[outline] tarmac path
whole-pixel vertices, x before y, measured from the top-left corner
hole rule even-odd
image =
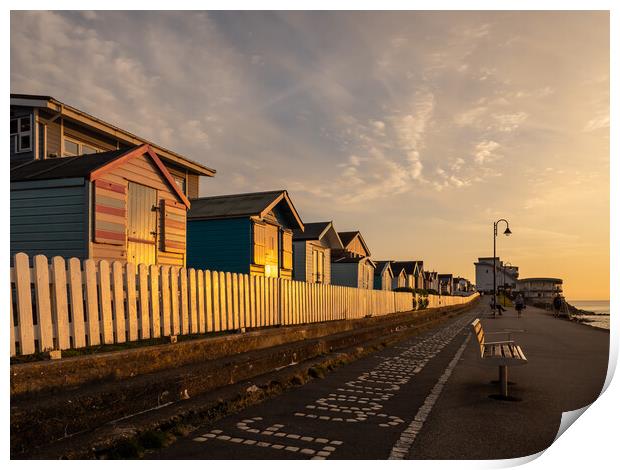
[[[152,459],[395,459],[412,458],[503,458],[527,455],[547,447],[557,432],[561,409],[579,408],[598,395],[605,376],[591,364],[576,368],[583,382],[571,388],[570,397],[562,397],[545,390],[549,383],[531,384],[547,366],[530,366],[533,361],[554,362],[557,354],[547,351],[535,352],[535,344],[545,346],[545,334],[529,326],[542,320],[543,328],[569,329],[576,338],[596,336],[592,360],[607,363],[602,338],[610,338],[605,333],[586,326],[547,317],[545,313],[535,313],[517,320],[511,310],[501,319],[484,321],[485,325],[511,328],[535,330],[537,337],[526,342],[519,339],[530,362],[509,378],[518,382],[509,391],[522,401],[500,402],[487,397],[496,392],[496,386],[488,382],[497,376],[496,369],[485,367],[476,360],[477,345],[470,337],[469,322],[487,312],[488,306],[480,305],[473,310],[464,313],[429,331],[342,367],[326,376],[202,428],[168,447],[146,455]],[[576,375],[552,383],[552,387],[569,385]],[[535,379],[524,373],[536,369]],[[530,437],[514,439],[523,432]],[[542,414],[539,406],[549,407]]]

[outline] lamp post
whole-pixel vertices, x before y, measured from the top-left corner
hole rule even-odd
[[[493,245],[493,313],[495,317],[497,305],[496,298],[497,294],[496,279],[496,241],[498,230],[498,226],[500,222],[504,222],[506,225],[506,230],[504,231],[504,235],[508,236],[512,233],[509,228],[509,222],[505,219],[500,219],[495,221],[493,225],[494,236]]]

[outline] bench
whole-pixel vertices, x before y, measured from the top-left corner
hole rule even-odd
[[[501,396],[505,398],[508,397],[508,366],[519,365],[523,365],[527,363],[527,359],[520,346],[515,343],[510,337],[510,332],[492,332],[486,333],[486,335],[494,335],[501,334],[508,335],[508,339],[503,341],[487,342],[485,337],[485,333],[482,324],[479,319],[475,319],[471,324],[480,349],[480,359],[489,365],[499,366],[499,381]]]

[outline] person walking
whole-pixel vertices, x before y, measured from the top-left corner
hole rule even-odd
[[[522,310],[525,309],[525,302],[523,296],[519,293],[515,301],[515,308],[517,312],[518,316],[518,318],[520,318]]]

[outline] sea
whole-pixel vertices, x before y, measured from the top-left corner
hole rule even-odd
[[[588,324],[596,327],[608,329],[610,328],[610,304],[609,300],[568,300],[568,303],[579,309],[592,312],[596,315],[583,315],[582,318],[589,320]]]

